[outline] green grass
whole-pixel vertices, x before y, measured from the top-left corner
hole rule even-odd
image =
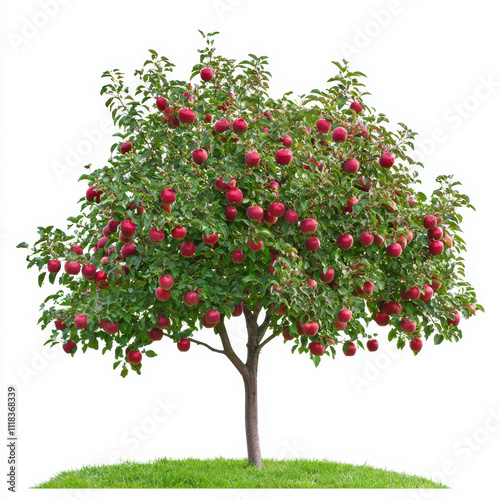
[[[447,488],[426,478],[376,468],[364,465],[360,466],[334,462],[314,460],[264,460],[262,470],[249,467],[246,460],[217,458],[208,460],[192,459],[175,460],[162,458],[148,463],[124,462],[115,465],[87,466],[78,470],[62,472],[48,481],[36,486],[36,488],[234,488]]]

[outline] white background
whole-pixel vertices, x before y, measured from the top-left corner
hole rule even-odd
[[[270,56],[273,96],[324,87],[337,70],[329,61],[349,58],[353,68],[368,74],[369,103],[387,115],[393,124],[402,121],[419,133],[419,157],[426,165],[423,190],[430,192],[435,186],[431,180],[441,173],[454,173],[478,210],[466,212],[463,227],[469,250],[466,256],[467,274],[487,312],[463,323],[464,340],[457,344],[425,345],[419,356],[384,345],[379,353],[359,352],[354,358],[324,359],[317,370],[306,356],[294,356],[276,339],[262,354],[260,370],[260,427],[263,456],[281,458],[307,457],[373,465],[433,477],[453,487],[452,492],[338,492],[338,498],[468,498],[479,489],[493,493],[500,463],[499,331],[498,324],[498,190],[500,180],[497,150],[500,84],[498,14],[495,2],[423,1],[264,1],[234,0],[175,2],[147,1],[46,1],[38,1],[2,2],[1,25],[2,73],[0,99],[1,133],[0,231],[2,368],[2,406],[8,383],[17,385],[19,401],[19,498],[118,498],[118,492],[40,492],[27,489],[62,470],[120,459],[149,460],[158,457],[245,457],[243,421],[243,383],[228,360],[195,345],[186,355],[167,342],[158,346],[159,357],[145,360],[142,377],[133,374],[123,381],[111,368],[112,358],[93,352],[71,358],[60,350],[42,350],[45,334],[37,327],[38,307],[51,288],[38,289],[35,270],[25,270],[25,250],[15,250],[18,241],[34,242],[37,225],[64,226],[66,216],[77,214],[77,201],[87,187],[76,182],[84,164],[102,165],[112,142],[108,113],[99,94],[102,71],[117,67],[131,77],[153,48],[177,64],[175,77],[187,79],[203,42],[196,29],[221,31],[217,43],[219,52],[239,60],[250,52]],[[183,498],[283,498],[291,492],[181,492]],[[235,322],[231,334],[241,349],[241,325]],[[163,492],[147,491],[140,496],[160,498]],[[137,494],[121,491],[120,498]],[[325,499],[329,491],[314,493]],[[131,437],[139,428],[140,438]]]

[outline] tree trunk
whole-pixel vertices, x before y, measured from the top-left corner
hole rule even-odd
[[[262,468],[262,459],[261,452],[258,429],[258,412],[257,389],[257,363],[258,359],[256,355],[252,363],[249,367],[248,376],[244,377],[245,395],[245,420],[247,447],[249,464],[258,468]]]

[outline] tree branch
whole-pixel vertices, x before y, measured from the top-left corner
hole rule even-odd
[[[201,345],[205,347],[214,352],[224,354],[226,353],[222,350],[214,348],[211,346],[205,343],[195,339],[191,338],[189,338],[190,342],[192,342],[196,344]],[[173,340],[173,337],[170,335],[164,332],[163,334],[169,338]]]
[[[244,378],[248,377],[248,371],[247,367],[241,360],[234,351],[230,342],[224,322],[222,318],[216,326],[216,329],[221,339],[224,349],[224,353]]]
[[[257,352],[261,352],[259,351],[269,342],[274,338],[280,335],[280,332],[278,331],[276,332],[275,332],[271,335],[263,342],[257,347]]]

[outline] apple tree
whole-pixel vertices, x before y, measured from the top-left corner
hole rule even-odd
[[[50,331],[47,342],[72,355],[91,349],[113,352],[122,376],[148,368],[147,358],[155,356],[154,343],[170,338],[183,353],[193,345],[227,357],[243,378],[245,393],[245,422],[249,463],[258,467],[262,464],[258,432],[257,373],[261,349],[279,336],[292,353],[308,355],[316,366],[324,356],[353,355],[360,349],[376,352],[378,327],[387,327],[386,339],[417,354],[432,335],[434,344],[461,340],[460,320],[482,309],[471,286],[465,279],[463,257],[466,248],[460,229],[462,207],[473,207],[449,174],[437,177],[438,188],[429,196],[418,190],[418,171],[423,165],[410,157],[416,134],[402,123],[390,128],[387,117],[370,107],[360,72],[351,71],[346,61],[335,63],[339,72],[328,81],[328,88],[293,98],[290,91],[277,100],[270,96],[267,57],[252,55],[239,62],[216,54],[213,34],[203,35],[206,43],[188,81],[168,79],[174,65],[153,50],[141,69],[136,71],[137,86],[131,90],[120,71],[105,71],[102,91],[118,132],[107,163],[95,169],[87,165],[80,179],[88,185],[78,214],[69,218],[66,230],[42,226],[26,260],[39,269],[38,285],[46,278],[60,287],[42,303],[41,327]],[[246,359],[237,355],[231,343],[231,317],[243,314],[247,328]],[[207,329],[214,332],[213,342],[207,339]]]

